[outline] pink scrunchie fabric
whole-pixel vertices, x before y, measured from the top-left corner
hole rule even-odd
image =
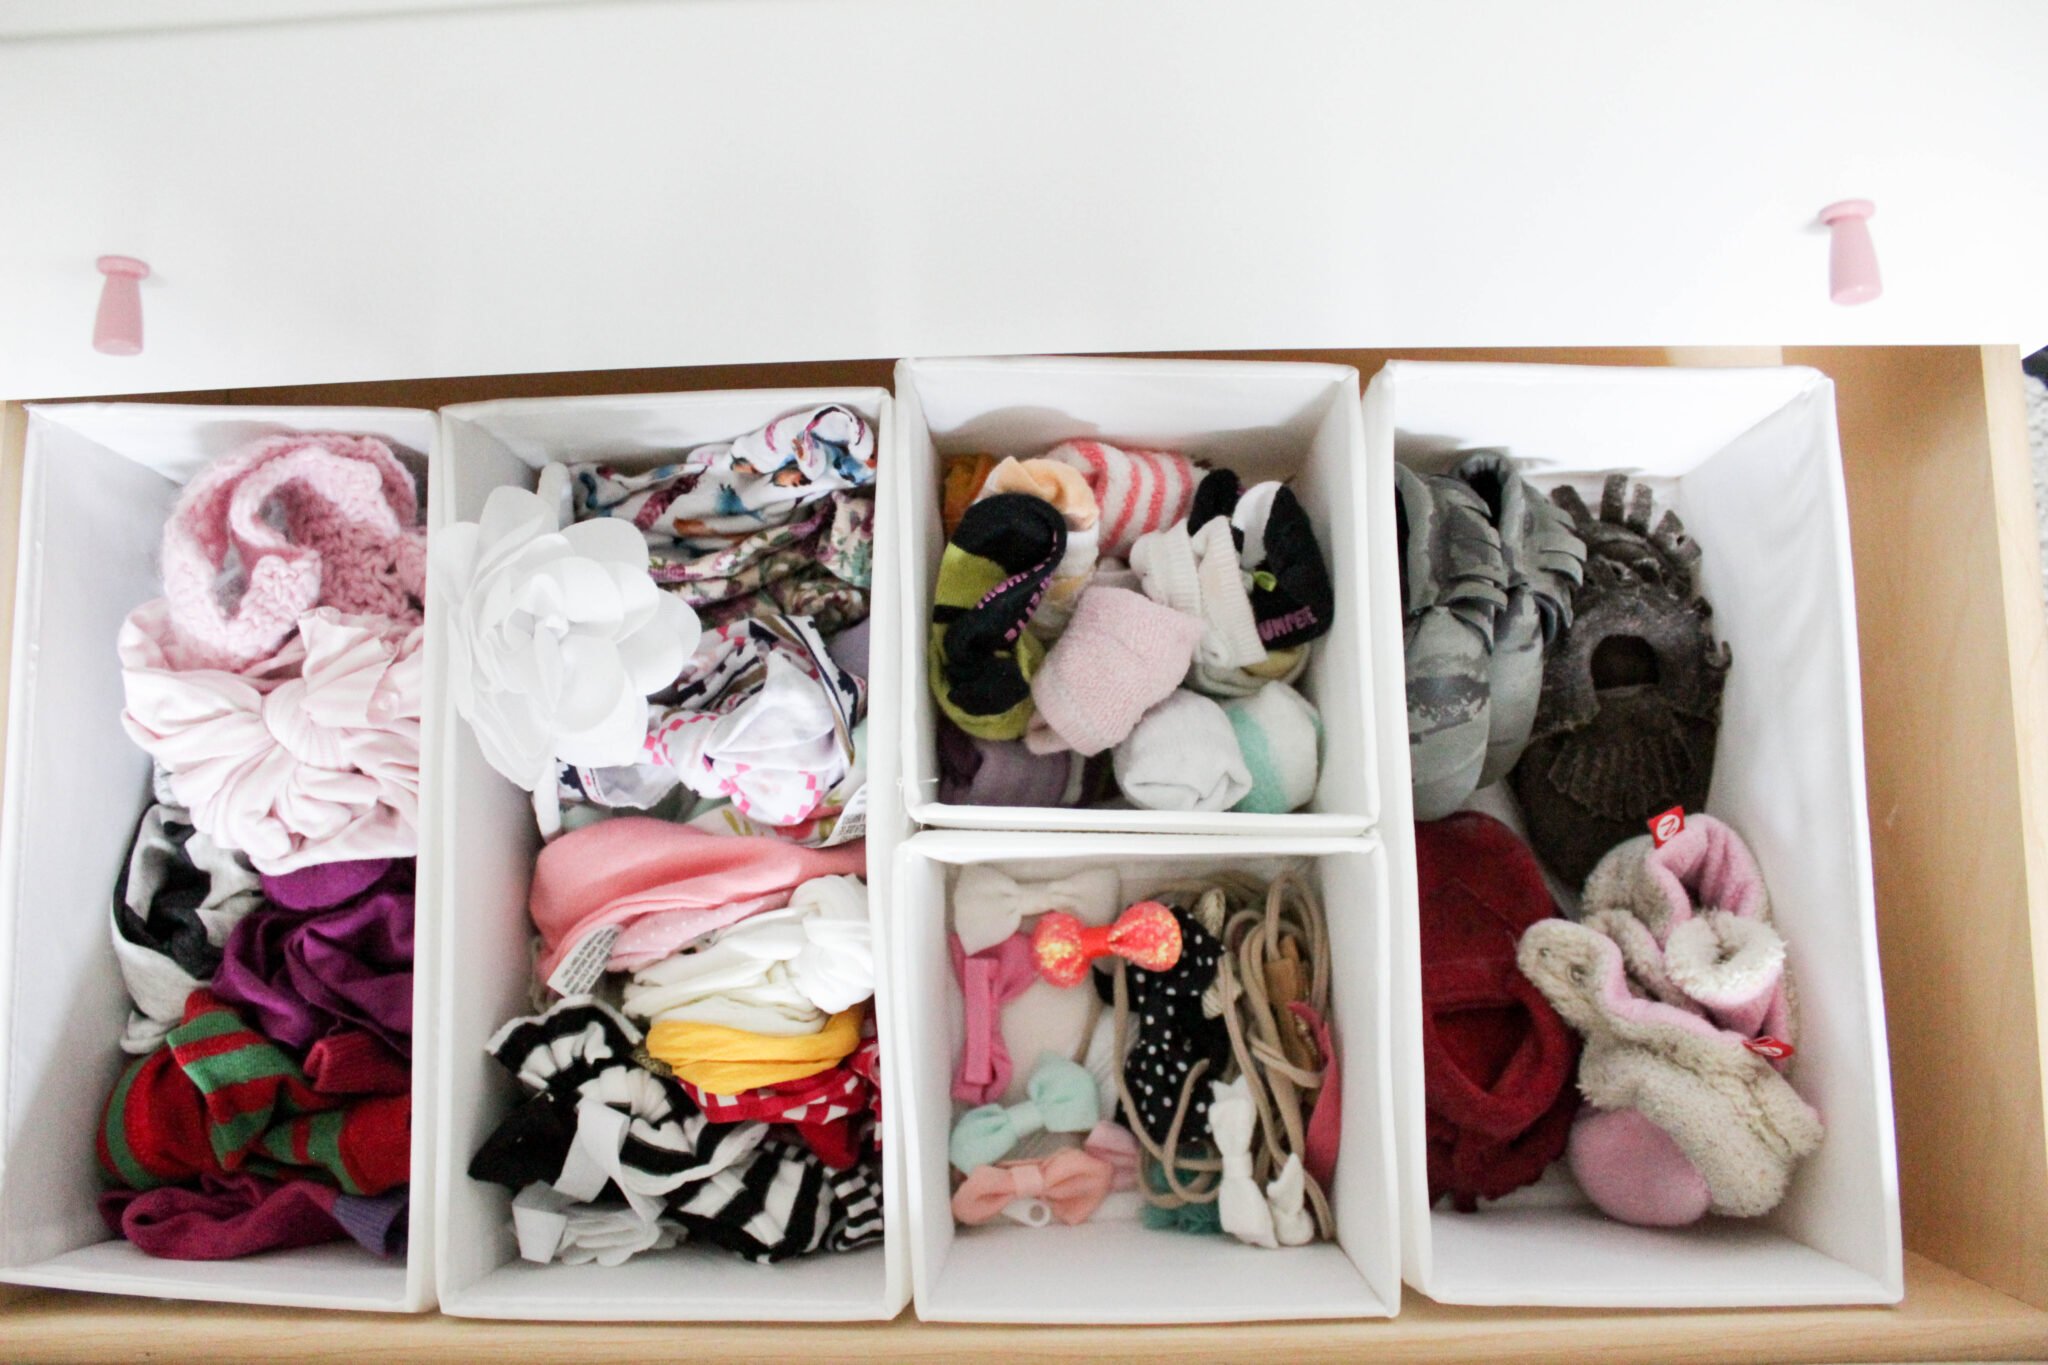
[[[175,798],[190,810],[194,826],[223,846],[244,851],[259,871],[274,875],[325,862],[407,856],[417,853],[420,723],[424,668],[421,628],[319,608],[296,620],[297,633],[273,654],[241,672],[172,666],[175,634],[167,601],[159,598],[135,610],[123,625],[118,644],[128,702],[122,721],[131,737],[166,769]]]
[[[425,547],[414,480],[386,443],[376,438],[325,433],[269,437],[208,465],[181,493],[164,531],[161,560],[172,631],[164,636],[171,667],[243,669],[276,652],[297,627],[302,614],[318,606],[416,626],[424,593]]]

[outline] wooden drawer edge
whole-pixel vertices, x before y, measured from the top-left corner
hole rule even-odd
[[[1785,360],[1819,367],[1836,381],[1856,574],[1870,814],[1907,1247],[2036,1305],[2048,1306],[2048,1137],[2044,1137],[2039,955],[2048,942],[2048,755],[2048,674],[2033,501],[2015,350],[1995,348],[1788,348]]]
[[[998,1352],[1009,1361],[1064,1361],[1107,1356],[1147,1360],[1243,1359],[1266,1351],[1292,1363],[1370,1357],[1390,1363],[1490,1359],[1571,1365],[1597,1358],[1632,1361],[1747,1359],[1802,1361],[2028,1359],[2048,1353],[2048,1315],[1917,1256],[1908,1256],[1907,1299],[1897,1308],[1723,1312],[1602,1313],[1444,1307],[1408,1292],[1401,1315],[1393,1320],[1160,1328],[1009,1327],[920,1323],[907,1312],[893,1323],[800,1326],[729,1324],[615,1325],[464,1321],[433,1314],[404,1318],[160,1302],[55,1292],[30,1293],[5,1308],[6,1352],[11,1359],[62,1362],[134,1358],[271,1365],[284,1337],[302,1365],[344,1365],[490,1358],[583,1365],[656,1359],[745,1359],[763,1361],[985,1359]]]

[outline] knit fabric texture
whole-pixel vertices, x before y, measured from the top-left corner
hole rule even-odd
[[[375,438],[324,433],[268,437],[207,465],[181,492],[165,528],[160,561],[165,584],[166,652],[170,667],[238,669],[273,654],[293,632],[303,614],[318,606],[407,625],[419,624],[424,591],[425,547],[414,480],[386,443]]]
[[[1183,455],[1169,451],[1122,448],[1089,438],[1065,442],[1048,451],[1044,458],[1065,464],[1081,472],[1094,494],[1100,517],[1099,553],[1108,558],[1127,559],[1138,537],[1186,519],[1197,482],[1196,467]]]
[[[709,932],[761,911],[784,907],[797,886],[818,876],[865,874],[865,843],[857,840],[826,848],[808,849],[773,838],[714,834],[645,817],[627,816],[569,831],[542,849],[535,866],[528,910],[544,942],[538,970],[543,980],[553,975],[562,958],[590,933],[615,927],[621,930],[606,962],[611,970],[631,970],[668,956]]]
[[[1202,621],[1124,589],[1093,587],[1083,594],[1072,621],[1031,683],[1031,699],[1035,706],[1025,743],[1039,753],[1070,749],[1087,757],[1107,750],[1130,734],[1146,711],[1170,695],[1185,675],[1203,631]]]
[[[292,876],[264,879],[271,904],[243,918],[229,937],[212,991],[224,1003],[238,1008],[271,1040],[301,1054],[324,1038],[360,1032],[400,1058],[411,1056],[414,932],[413,862],[408,859],[327,865]]]
[[[256,874],[241,855],[224,850],[192,827],[188,813],[178,806],[155,804],[144,813],[112,899],[113,944],[133,1010],[120,1044],[125,1052],[140,1055],[156,1050],[169,1030],[183,1021],[185,1001],[195,989],[211,983],[220,963],[222,945],[238,921],[265,903]]]
[[[1094,495],[1083,475],[1070,466],[1054,460],[1005,458],[990,471],[978,497],[984,498],[1010,492],[1024,494],[1046,501],[1062,514],[1067,530],[1065,550],[1052,573],[1044,593],[1027,626],[1046,640],[1056,638],[1064,629],[1082,592],[1090,582],[1099,554],[1099,514]]]
[[[98,1208],[109,1231],[151,1256],[183,1260],[222,1260],[349,1239],[383,1259],[402,1257],[406,1249],[406,1192],[403,1186],[373,1198],[351,1196],[310,1179],[272,1180],[246,1173],[201,1176],[196,1186],[168,1186],[145,1191],[122,1189],[102,1192]]]
[[[1447,1197],[1461,1210],[1472,1211],[1481,1199],[1496,1199],[1534,1181],[1563,1153],[1579,1097],[1571,1082],[1579,1056],[1577,1038],[1516,965],[1517,944],[1532,925],[1544,922],[1556,912],[1535,858],[1504,824],[1482,814],[1469,812],[1416,826],[1419,895],[1428,1181],[1432,1204]]]
[[[1300,809],[1314,797],[1319,774],[1319,754],[1322,729],[1319,711],[1286,683],[1274,682],[1247,698],[1226,701],[1221,708],[1233,733],[1248,779],[1248,790],[1231,808],[1240,812],[1285,813]]]

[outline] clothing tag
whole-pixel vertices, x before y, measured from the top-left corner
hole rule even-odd
[[[618,925],[610,925],[593,930],[580,939],[558,965],[547,981],[548,988],[562,997],[587,993],[603,974],[613,946],[622,932]]]
[[[864,837],[866,824],[869,786],[863,783],[848,799],[839,816],[831,834],[820,847],[830,847]]]
[[[1683,806],[1675,806],[1652,817],[1646,822],[1652,834],[1655,847],[1661,847],[1685,828],[1685,815]]]
[[[1768,1036],[1763,1036],[1752,1039],[1745,1039],[1742,1044],[1752,1052],[1773,1060],[1783,1060],[1795,1055],[1796,1049],[1788,1042]]]

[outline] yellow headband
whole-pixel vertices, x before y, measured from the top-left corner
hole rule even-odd
[[[711,1094],[728,1095],[812,1076],[837,1064],[860,1044],[863,1006],[856,1005],[831,1016],[816,1034],[788,1036],[760,1034],[717,1025],[690,1021],[659,1020],[652,1025],[645,1040],[648,1054],[670,1067],[677,1078]]]

